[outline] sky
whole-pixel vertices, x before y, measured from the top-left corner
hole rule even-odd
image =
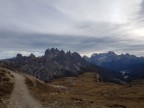
[[[89,56],[93,53],[99,53],[111,51],[115,51],[117,54],[126,53],[134,54],[138,56],[144,56],[144,0],[0,0],[0,59],[8,58],[13,57],[18,53],[22,53],[24,55],[30,55],[28,54],[33,53],[37,56],[43,55],[45,50],[49,48],[57,48],[61,50],[76,52],[80,53],[81,55],[85,55]]]

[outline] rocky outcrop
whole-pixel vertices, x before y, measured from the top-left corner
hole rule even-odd
[[[41,57],[35,57],[34,53],[27,57],[25,56],[20,55],[22,54],[17,54],[16,58],[5,60],[7,61],[3,61],[3,63],[7,64],[8,67],[13,67],[11,68],[17,69],[23,72],[31,75],[37,78],[46,82],[52,80],[52,79],[61,77],[66,76],[75,76],[82,72],[83,71],[82,69],[88,65],[86,61],[77,53],[76,52],[72,53],[69,51],[65,53],[63,50],[59,51],[58,49],[51,48],[53,49],[48,49],[45,51],[45,55]]]

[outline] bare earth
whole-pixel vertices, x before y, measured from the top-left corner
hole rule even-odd
[[[8,108],[42,108],[42,106],[39,101],[33,98],[31,94],[30,94],[28,89],[25,83],[25,78],[24,76],[17,73],[11,72],[14,76],[15,78],[15,84],[13,92],[10,99],[10,105],[9,103]]]

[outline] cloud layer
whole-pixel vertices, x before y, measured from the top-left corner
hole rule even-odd
[[[105,52],[110,50],[115,51],[118,53],[124,53],[128,52],[140,56],[144,55],[144,49],[143,51],[144,43],[144,1],[140,0],[111,0],[107,1],[103,0],[57,0],[5,0],[1,0],[0,3],[0,58],[5,58],[14,56],[15,54],[19,52],[27,55],[31,52],[35,53],[38,56],[42,54],[45,49],[54,47],[65,50],[77,51],[83,55],[85,54],[89,55],[95,52]]]

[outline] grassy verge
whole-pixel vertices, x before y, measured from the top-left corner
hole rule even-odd
[[[5,106],[6,102],[6,100],[8,100],[9,99],[14,87],[14,79],[13,75],[11,75],[9,71],[6,69],[0,67],[0,106]]]

